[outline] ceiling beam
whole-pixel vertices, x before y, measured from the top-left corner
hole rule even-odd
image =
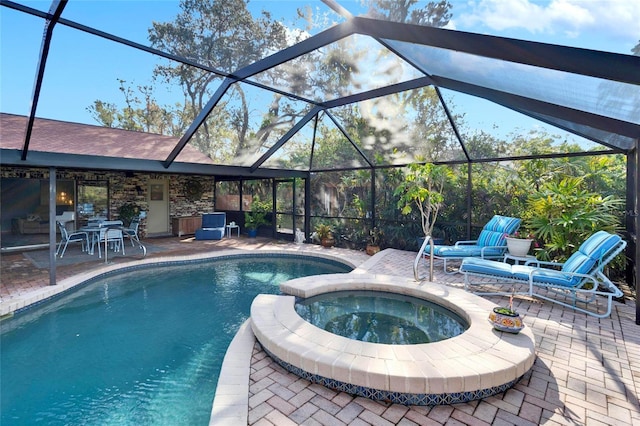
[[[25,138],[21,157],[23,161],[26,160],[34,122],[40,95],[41,88],[52,38],[53,30],[67,4],[67,0],[54,0],[47,15],[38,63],[32,96],[30,113],[27,122],[25,133]]]
[[[543,115],[555,117],[559,119],[598,129],[604,131],[629,137],[635,139],[640,137],[640,125],[635,124],[616,119],[537,100],[517,95],[467,83],[439,76],[431,76],[437,86],[483,98],[522,113],[528,111]],[[606,145],[606,141],[598,141],[598,142]],[[536,121],[539,117],[531,115]]]
[[[436,47],[506,61],[594,77],[631,84],[640,85],[640,57],[636,56],[530,41],[430,27],[356,17],[348,22],[353,25],[357,33],[369,35],[373,37]]]
[[[251,172],[255,171],[280,148],[292,137],[300,130],[314,117],[321,111],[324,110],[320,107],[314,107],[303,117],[265,153],[250,167]]]
[[[169,168],[165,168],[162,161],[98,156],[92,155],[84,155],[35,151],[30,152],[29,157],[25,162],[20,159],[20,150],[10,149],[0,149],[0,157],[2,161],[2,166],[35,167],[55,167],[67,169],[133,172],[167,174],[218,176],[234,176],[276,178],[298,177],[303,178],[309,176],[306,171],[261,168],[252,172],[248,167],[192,163],[173,162]]]

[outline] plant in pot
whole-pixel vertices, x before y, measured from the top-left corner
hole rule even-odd
[[[124,226],[130,226],[132,220],[140,215],[141,211],[140,207],[135,204],[131,203],[126,203],[119,208],[118,217],[122,221]]]
[[[270,209],[270,206],[268,202],[262,202],[258,196],[254,196],[251,206],[251,211],[245,212],[245,221],[244,225],[250,238],[255,238],[257,235],[257,231],[260,226],[270,224],[266,217]]]
[[[335,240],[333,236],[332,230],[330,226],[326,224],[320,224],[315,227],[315,231],[323,247],[331,247],[335,244]]]
[[[383,231],[377,227],[373,227],[369,232],[369,237],[368,242],[366,248],[366,253],[369,255],[374,255],[380,251],[380,246],[382,239],[384,235]]]
[[[409,215],[413,213],[415,208],[420,213],[422,230],[424,237],[429,236],[433,237],[433,231],[436,220],[441,209],[444,203],[443,191],[445,184],[453,178],[453,173],[448,167],[429,163],[423,164],[414,164],[407,165],[407,172],[404,179],[394,191],[394,195],[398,197],[397,207],[401,209],[401,213],[405,215]]]
[[[526,257],[530,250],[534,238],[532,234],[524,232],[523,233],[515,232],[514,234],[506,235],[505,237],[509,254],[516,257]]]
[[[494,307],[489,316],[489,320],[496,330],[511,333],[518,333],[525,327],[520,316],[513,308],[513,293],[510,297],[508,307]]]

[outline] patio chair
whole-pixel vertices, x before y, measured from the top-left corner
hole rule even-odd
[[[91,253],[95,252],[93,248],[97,245],[100,259],[102,257],[102,253],[101,249],[103,244],[113,248],[114,252],[122,251],[123,256],[125,253],[123,237],[122,221],[109,221],[109,224],[100,228],[99,232],[93,233],[92,242]]]
[[[140,221],[139,217],[133,218],[130,224],[129,227],[123,229],[124,236],[128,237],[131,241],[131,245],[134,246],[134,240],[139,242],[138,230]]]
[[[195,233],[195,240],[221,240],[225,234],[226,218],[226,212],[215,212],[213,213],[207,213],[202,215],[202,228],[197,229]]]
[[[603,318],[611,314],[612,297],[620,298],[623,294],[605,275],[603,270],[606,265],[625,249],[626,243],[620,236],[603,231],[598,231],[588,238],[565,263],[532,260],[522,265],[476,258],[463,259],[460,270],[465,276],[465,289],[470,290],[471,286],[493,284],[514,286],[516,284],[524,284],[528,286],[526,294],[556,303],[596,317]],[[595,300],[597,296],[605,296],[607,303],[606,313],[602,314],[576,305],[580,302],[588,305]],[[550,297],[555,292],[567,297],[572,303],[567,303],[558,297]],[[515,293],[511,291],[507,292],[477,293],[505,295]],[[482,281],[472,282],[471,277],[482,278]]]
[[[59,258],[63,257],[69,242],[82,242],[82,252],[89,250],[89,241],[88,232],[78,231],[69,232],[66,227],[62,222],[58,221],[56,223],[60,232],[61,238],[56,251],[56,257],[62,247],[62,251]]]
[[[458,261],[470,257],[477,257],[487,259],[499,259],[503,257],[507,249],[506,242],[506,235],[515,233],[519,229],[522,219],[498,215],[494,215],[492,219],[484,226],[477,240],[462,241],[458,241],[453,245],[435,245],[431,246],[431,242],[429,238],[425,238],[414,263],[414,276],[418,279],[417,266],[420,258],[425,259],[429,259],[429,266],[433,265],[435,259],[443,260],[444,273],[455,273],[458,271],[448,272],[448,261],[453,260]]]

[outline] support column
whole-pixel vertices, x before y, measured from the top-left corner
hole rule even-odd
[[[57,228],[56,219],[56,197],[57,193],[56,180],[56,176],[57,172],[55,167],[50,167],[49,170],[49,267],[49,285],[56,285],[56,226]]]

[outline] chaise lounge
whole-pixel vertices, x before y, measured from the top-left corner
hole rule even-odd
[[[526,294],[550,301],[599,318],[607,317],[611,314],[612,297],[620,298],[623,294],[605,275],[603,271],[605,266],[624,250],[627,244],[620,236],[603,231],[598,231],[588,238],[565,263],[532,260],[523,265],[477,258],[463,259],[460,270],[465,276],[465,289],[469,290],[473,286],[492,284],[514,286],[522,283],[527,286]],[[607,303],[605,313],[595,312],[591,309],[586,309],[588,304],[595,301],[597,296],[603,296]],[[503,292],[487,292],[475,294],[496,294],[500,295],[513,294],[514,290]],[[472,276],[482,280],[472,282]],[[577,303],[584,303],[585,307],[578,306]],[[554,293],[561,297],[550,297]]]
[[[477,257],[487,259],[499,259],[503,257],[507,249],[506,240],[507,235],[515,233],[519,229],[522,219],[498,215],[494,215],[492,219],[484,226],[477,240],[467,241],[458,241],[453,246],[445,245],[435,245],[430,248],[430,240],[426,238],[418,252],[414,264],[414,275],[417,281],[419,279],[418,275],[417,266],[420,259],[429,259],[429,265],[433,265],[434,259],[443,260],[444,273],[456,273],[448,271],[448,260],[460,261],[470,257]]]

